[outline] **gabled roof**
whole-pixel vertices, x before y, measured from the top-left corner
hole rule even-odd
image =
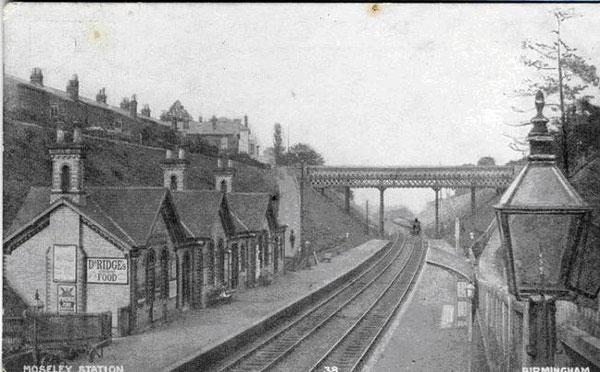
[[[267,216],[267,212],[270,205],[270,198],[269,194],[263,193],[227,193],[227,200],[237,229],[241,231],[259,231],[263,229],[263,222]]]
[[[79,205],[63,200],[50,205],[50,187],[32,187],[29,192],[11,227],[5,234],[5,240],[34,221],[53,210],[52,206],[64,203],[121,241],[132,247],[145,245],[160,211],[168,192],[166,188],[154,187],[87,187],[86,205]]]
[[[222,192],[210,190],[187,190],[185,191],[172,191],[174,203],[179,214],[181,221],[188,233],[193,237],[211,237],[211,229],[213,224],[219,215],[224,200]]]

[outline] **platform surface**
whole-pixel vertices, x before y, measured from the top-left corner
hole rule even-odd
[[[384,240],[371,240],[359,246],[333,257],[330,263],[320,263],[312,268],[294,272],[287,272],[268,286],[247,289],[238,291],[233,302],[205,309],[190,309],[168,323],[160,325],[141,334],[115,339],[111,345],[105,349],[103,357],[95,360],[90,364],[83,355],[68,365],[77,366],[97,365],[114,366],[123,366],[123,371],[162,371],[174,366],[181,361],[208,350],[253,326],[347,273],[383,248],[388,241]]]

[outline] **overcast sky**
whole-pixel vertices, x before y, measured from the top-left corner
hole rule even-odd
[[[292,143],[304,141],[319,150],[330,165],[456,165],[475,162],[488,154],[501,164],[518,157],[503,134],[517,135],[527,133],[504,125],[528,120],[535,113],[517,114],[510,107],[533,110],[533,98],[515,98],[512,90],[533,73],[520,65],[521,43],[526,38],[549,41],[555,20],[550,12],[557,4],[383,4],[375,14],[367,4],[19,4],[11,3],[4,8],[4,72],[28,79],[32,67],[42,67],[45,85],[64,89],[71,74],[78,73],[81,94],[91,98],[104,86],[110,103],[117,106],[123,97],[137,94],[139,104],[149,104],[155,117],[178,98],[194,118],[217,116],[241,117],[247,113],[252,129],[264,147],[272,145],[272,124],[279,122]],[[564,22],[562,38],[600,67],[600,6],[593,4],[563,4],[563,8],[574,8],[581,17]],[[404,203],[416,210],[433,197],[433,191],[387,191],[389,204]],[[358,192],[359,199],[378,200],[375,192]]]

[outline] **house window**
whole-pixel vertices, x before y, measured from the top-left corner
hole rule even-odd
[[[68,165],[64,165],[61,169],[60,176],[60,186],[61,192],[65,193],[69,192],[69,191],[71,187],[70,183],[71,179],[70,174],[70,169]]]
[[[228,139],[226,137],[222,137],[221,140],[220,146],[222,150],[227,150],[228,148]]]
[[[53,118],[57,118],[59,115],[59,108],[57,104],[54,104],[50,106],[50,117]]]
[[[172,175],[170,181],[170,190],[174,190],[173,191],[177,190],[177,177],[174,175]]]
[[[169,300],[169,254],[166,247],[162,250],[161,257],[161,273],[162,279],[161,281],[162,285],[161,292],[161,296],[163,300]]]
[[[219,283],[223,284],[225,281],[225,250],[223,238],[219,240],[217,255],[218,254],[218,279]]]
[[[240,253],[241,269],[243,272],[246,268],[246,248],[244,244],[241,244],[240,249]]]
[[[208,246],[208,283],[213,284],[214,284],[215,258],[214,245],[215,244],[211,241]]]
[[[147,253],[146,260],[146,294],[147,301],[150,305],[154,302],[155,284],[155,256],[154,252],[151,248]]]

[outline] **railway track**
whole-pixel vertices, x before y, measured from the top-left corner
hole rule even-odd
[[[346,372],[358,370],[371,348],[378,339],[396,312],[405,300],[407,295],[414,285],[416,278],[424,261],[425,249],[421,246],[421,250],[410,256],[410,263],[419,268],[413,272],[409,271],[401,272],[372,305],[346,332],[309,371],[317,371],[335,370],[341,372]],[[423,245],[426,242],[421,240],[419,244]]]
[[[375,289],[384,286],[386,292],[390,286],[400,275],[413,256],[414,244],[410,244],[408,249],[404,249],[409,238],[405,237],[400,245],[398,235],[389,251],[360,275],[334,292],[318,304],[312,307],[299,317],[241,355],[220,370],[225,371],[262,371],[275,368],[284,358],[297,349],[301,349],[305,341],[315,336],[322,327],[343,319],[341,312],[361,300],[371,304],[374,299],[373,292],[380,298],[378,291],[365,291],[370,288]]]

